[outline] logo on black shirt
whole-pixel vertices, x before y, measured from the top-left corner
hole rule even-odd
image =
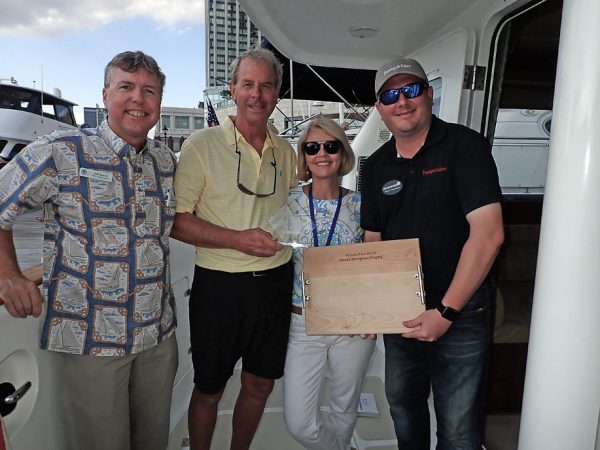
[[[447,167],[438,167],[431,169],[422,171],[422,175],[429,175],[442,172],[446,172],[448,170]]]
[[[403,185],[401,181],[397,180],[390,180],[383,185],[382,189],[382,193],[389,196],[394,195],[401,191],[403,187]]]

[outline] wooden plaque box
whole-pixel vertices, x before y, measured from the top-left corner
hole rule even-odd
[[[307,335],[343,334],[401,333],[409,330],[402,325],[402,321],[414,318],[425,310],[423,280],[418,239],[397,240],[304,249],[303,291],[306,316]]]

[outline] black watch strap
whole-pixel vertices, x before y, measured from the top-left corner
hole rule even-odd
[[[437,307],[437,309],[440,313],[442,317],[452,322],[456,321],[459,317],[461,313],[461,312],[451,307],[447,306],[440,302],[440,303]]]

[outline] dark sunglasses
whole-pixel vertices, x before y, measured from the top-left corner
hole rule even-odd
[[[316,141],[312,141],[306,142],[302,144],[302,148],[305,154],[312,156],[316,155],[320,150],[322,145],[328,154],[337,154],[342,144],[339,140],[329,140],[327,141],[318,142]]]
[[[400,88],[392,89],[385,91],[380,94],[378,98],[380,102],[384,105],[390,105],[396,103],[399,99],[401,92],[406,99],[410,99],[415,98],[423,94],[424,90],[428,87],[427,83],[420,81],[405,85]]]

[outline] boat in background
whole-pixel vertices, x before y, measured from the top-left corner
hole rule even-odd
[[[529,178],[505,178],[513,201],[506,217],[508,244],[498,261],[504,308],[497,311],[496,351],[502,349],[508,371],[493,371],[491,384],[505,409],[498,408],[494,425],[502,424],[508,414],[517,425],[509,430],[488,425],[488,449],[600,450],[600,359],[598,355],[600,303],[593,293],[600,290],[600,232],[600,204],[600,137],[596,120],[600,115],[600,56],[596,43],[600,37],[600,2],[593,0],[461,0],[446,2],[428,0],[238,0],[246,13],[276,48],[296,63],[349,69],[340,79],[354,84],[347,86],[348,97],[361,104],[374,104],[373,84],[359,77],[358,71],[371,71],[399,55],[415,57],[423,64],[433,88],[439,116],[446,121],[461,123],[485,134],[494,145],[497,161],[513,165]],[[0,383],[10,381],[17,389],[31,380],[32,387],[12,412],[4,416],[10,450],[61,449],[67,432],[57,403],[62,387],[58,370],[38,345],[40,319],[15,320],[0,306]],[[169,450],[185,448],[188,444],[185,412],[192,386],[186,313],[194,259],[194,249],[173,240],[171,268],[178,311],[179,369],[173,397]],[[385,401],[382,345],[379,341],[362,389],[376,398],[381,417],[360,417],[353,438],[354,448],[386,450],[397,448]],[[281,382],[277,382],[254,440],[252,450],[295,450],[299,448],[286,431],[282,412]],[[391,137],[374,112],[353,142],[359,164],[344,182],[349,187],[360,186],[360,163],[370,152],[368,145],[379,145]],[[213,450],[227,448],[235,399],[239,386],[239,366],[220,403]],[[522,170],[538,166],[548,158],[548,173]],[[552,136],[547,137],[552,113]],[[525,158],[515,163],[515,154]],[[489,436],[496,429],[496,440]]]
[[[63,98],[59,89],[53,89],[52,93],[46,92],[32,88],[21,86],[12,78],[5,80],[0,78],[0,169],[28,144],[38,137],[46,135],[56,130],[76,129],[77,125],[73,109],[76,104]]]
[[[597,118],[600,114],[600,56],[596,43],[600,35],[600,2],[594,0],[340,0],[238,0],[245,12],[273,47],[288,58],[295,77],[299,77],[298,66],[323,66],[345,69],[339,84],[326,80],[355,103],[375,104],[374,84],[360,75],[372,71],[401,56],[416,58],[426,71],[440,119],[461,124],[483,133],[491,144],[500,173],[507,240],[498,261],[497,280],[502,282],[498,316],[504,330],[502,340],[496,333],[493,364],[500,363],[506,370],[492,370],[490,385],[498,400],[520,414],[517,445],[520,450],[600,449],[600,361],[598,349],[600,304],[594,294],[600,289],[598,270],[600,266],[600,213],[597,199],[600,194],[600,137]],[[358,166],[341,182],[348,188],[360,188],[360,163],[391,136],[376,111],[371,113],[353,143]],[[498,442],[488,442],[488,448],[496,449],[509,439],[506,432]],[[294,96],[302,99],[295,85]]]

